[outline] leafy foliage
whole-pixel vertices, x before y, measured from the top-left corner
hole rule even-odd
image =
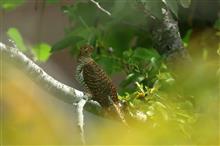
[[[37,44],[34,48],[33,46],[32,51],[36,59],[36,60],[44,62],[48,59],[51,53],[50,54],[51,48],[52,47],[48,44],[44,43],[39,43],[41,44]]]
[[[19,31],[15,28],[9,28],[9,31],[8,29],[7,34],[8,36],[19,49],[24,52],[30,51],[34,57],[35,60],[39,61],[44,62],[48,59],[51,54],[50,52],[51,50],[51,46],[49,44],[45,43],[40,43],[36,45],[33,47],[31,47],[27,48],[23,40],[22,36]]]
[[[118,73],[123,73],[124,77],[120,83],[119,94],[119,98],[123,103],[129,122],[137,121],[153,130],[157,134],[156,138],[156,144],[160,138],[158,138],[162,125],[168,126],[165,131],[174,129],[169,140],[164,141],[174,140],[176,135],[180,130],[190,144],[198,134],[194,131],[199,130],[204,133],[201,137],[206,137],[206,131],[208,131],[208,137],[213,137],[214,133],[210,134],[212,130],[216,128],[217,123],[216,106],[213,102],[219,98],[218,91],[218,79],[220,75],[220,71],[219,64],[206,61],[210,58],[219,57],[220,49],[208,49],[210,46],[203,47],[203,60],[202,65],[198,63],[186,71],[181,68],[180,72],[185,75],[176,75],[169,71],[163,61],[163,57],[154,49],[151,40],[148,23],[141,8],[143,8],[151,15],[159,20],[163,18],[162,8],[168,8],[176,18],[181,19],[178,15],[179,7],[189,8],[192,0],[110,0],[97,0],[102,7],[111,13],[111,17],[103,12],[94,4],[87,0],[77,0],[71,5],[63,5],[60,10],[68,17],[70,24],[65,30],[65,36],[52,46],[46,43],[39,43],[34,45],[34,47],[26,47],[18,30],[12,28],[8,31],[8,35],[22,51],[31,52],[36,60],[45,62],[53,52],[68,48],[74,57],[82,45],[89,44],[95,47],[93,57],[104,69],[110,75]],[[191,39],[192,29],[189,29],[183,39],[185,47],[188,47]],[[213,27],[217,30],[216,36],[219,36],[219,21],[218,19]],[[56,4],[59,0],[46,0],[47,4]],[[214,50],[214,54],[219,56],[211,56],[209,50]],[[208,124],[208,126],[203,129],[206,120]],[[147,129],[148,137],[152,134]],[[146,139],[146,135],[140,134],[144,139]],[[209,130],[209,124],[214,126]],[[139,7],[139,3],[144,7]]]
[[[171,98],[169,94],[166,93],[168,92],[161,91],[162,85],[161,83],[168,80],[173,80],[173,78],[169,76],[169,77],[164,78],[157,81],[152,88],[145,86],[136,82],[137,87],[136,91],[130,94],[128,93],[124,96],[120,96],[120,100],[121,100],[126,104],[125,107],[125,111],[129,114],[128,116],[132,119],[136,119],[145,123],[146,122],[152,126],[154,125],[159,126],[163,123],[167,123],[171,124],[176,125],[179,129],[186,137],[190,137],[191,130],[191,126],[195,123],[197,119],[197,115],[194,110],[194,106],[191,100],[187,99],[179,100],[180,97],[176,96]]]
[[[22,51],[27,51],[27,47],[26,49],[24,42],[23,41],[23,39],[19,31],[15,28],[10,28],[7,32],[8,37],[14,41],[18,48]]]

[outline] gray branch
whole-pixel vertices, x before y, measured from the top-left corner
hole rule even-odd
[[[149,9],[144,5],[146,5],[143,1],[137,0],[137,5],[143,12],[146,16],[148,24],[150,29],[149,29],[152,35],[152,40],[154,48],[158,50],[159,53],[165,57],[167,63],[171,68],[175,65],[180,66],[185,65],[183,66],[191,64],[191,58],[186,48],[184,47],[180,34],[177,19],[176,21],[174,17],[165,3],[162,7],[158,6],[159,12],[161,11],[161,18],[154,16],[152,12],[151,14],[151,9]]]
[[[153,20],[152,29],[152,39],[155,47],[159,52],[160,54],[165,55],[167,59],[167,63],[172,64],[176,63],[185,64],[190,62],[191,60],[190,56],[188,52],[184,46],[179,32],[179,29],[177,21],[174,19],[170,11],[166,8],[162,8],[163,19],[161,20]]]
[[[38,84],[41,84],[41,87],[50,93],[51,93],[57,98],[62,101],[70,104],[74,103],[78,103],[80,100],[89,98],[84,94],[84,93],[78,90],[68,86],[56,80],[52,77],[50,76],[42,69],[35,63],[15,47],[10,47],[0,42],[0,54],[2,55],[20,67],[20,69],[25,71],[26,72],[28,76],[30,76],[32,80]],[[96,102],[89,99],[85,106],[85,109],[95,114],[101,114],[101,109],[100,105]],[[1,59],[2,62],[2,57]]]
[[[77,121],[78,119],[77,124],[78,125],[81,138],[82,145],[83,144],[85,144],[84,128],[84,117],[83,110],[85,105],[87,101],[85,99],[81,99],[78,103],[75,103],[72,105],[76,108],[77,118],[78,116]]]

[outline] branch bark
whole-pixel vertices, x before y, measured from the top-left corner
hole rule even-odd
[[[75,103],[72,105],[76,108],[77,118],[78,116],[77,121],[78,119],[77,124],[78,125],[81,138],[81,141],[84,146],[86,144],[85,140],[84,129],[84,117],[83,110],[85,105],[87,101],[88,100],[82,99],[77,103]]]
[[[190,55],[184,46],[181,38],[179,30],[178,23],[173,17],[170,11],[165,7],[166,8],[162,8],[162,12],[163,16],[162,20],[160,20],[156,19],[152,20],[152,31],[151,29],[153,43],[155,48],[157,49],[160,54],[165,56],[168,64],[185,64],[191,61]]]
[[[152,41],[154,48],[158,50],[159,53],[165,57],[167,63],[171,68],[179,66],[186,65],[186,66],[191,62],[191,58],[187,50],[184,46],[181,38],[179,30],[178,23],[174,18],[168,7],[164,4],[163,6],[158,8],[162,13],[162,14],[161,18],[158,18],[152,14],[150,10],[149,10],[145,7],[145,3],[138,1],[138,6],[140,10],[144,13],[147,19],[147,21],[149,25],[150,31],[152,35]]]
[[[28,76],[30,76],[33,81],[38,84],[41,84],[41,87],[48,92],[50,92],[55,97],[64,102],[69,104],[78,103],[80,100],[85,99],[87,100],[89,98],[83,92],[68,86],[56,80],[52,77],[50,76],[42,69],[35,63],[20,51],[19,50],[18,48],[6,46],[6,45],[0,42],[0,47],[1,61],[3,61],[2,56],[6,57],[11,61],[20,67],[20,69],[26,72]],[[86,103],[85,108],[86,110],[95,114],[101,115],[101,107],[97,102],[90,100],[89,99]]]

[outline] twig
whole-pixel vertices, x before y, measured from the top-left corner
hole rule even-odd
[[[99,9],[110,16],[111,16],[111,13],[100,6],[99,2],[98,2],[94,0],[89,0],[96,5]]]
[[[77,118],[78,122],[77,120],[77,125],[78,125],[81,138],[81,140],[82,144],[86,144],[85,140],[84,129],[84,117],[83,110],[86,103],[86,100],[85,99],[81,99],[78,103],[73,103],[73,104],[76,108]]]
[[[42,89],[44,89],[48,92],[52,93],[57,98],[62,101],[70,104],[79,102],[82,98],[87,98],[85,94],[82,92],[78,90],[68,86],[56,80],[52,77],[50,76],[42,69],[35,63],[20,51],[15,47],[9,47],[4,44],[0,42],[0,54],[3,54],[3,56],[8,58],[9,60],[18,65],[19,65],[20,69],[23,70],[30,76],[32,80],[38,84],[41,84]],[[85,109],[95,114],[100,114],[101,110],[101,108],[99,104],[98,103],[91,100],[88,100],[85,106]],[[3,61],[2,59],[1,57],[1,61]]]

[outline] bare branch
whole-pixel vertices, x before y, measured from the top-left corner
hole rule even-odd
[[[96,5],[99,9],[110,16],[111,16],[111,13],[103,8],[102,8],[98,2],[94,0],[89,0]]]
[[[85,144],[85,140],[84,129],[84,117],[83,110],[85,105],[87,101],[85,99],[81,99],[78,103],[75,103],[72,105],[76,107],[77,118],[78,122],[77,120],[78,125],[81,138],[82,145],[83,144]]]
[[[41,87],[47,91],[51,93],[57,97],[58,99],[70,104],[74,103],[78,103],[80,100],[88,98],[84,93],[78,90],[68,86],[56,80],[52,77],[50,76],[42,69],[35,63],[20,51],[15,47],[9,47],[4,44],[0,42],[0,53],[14,63],[15,63],[19,66],[21,70],[23,70],[30,76],[32,80],[38,84],[41,84]],[[85,108],[86,110],[96,114],[100,114],[101,108],[98,103],[91,100],[89,100],[86,104]],[[1,57],[1,61],[3,61],[2,59]]]

